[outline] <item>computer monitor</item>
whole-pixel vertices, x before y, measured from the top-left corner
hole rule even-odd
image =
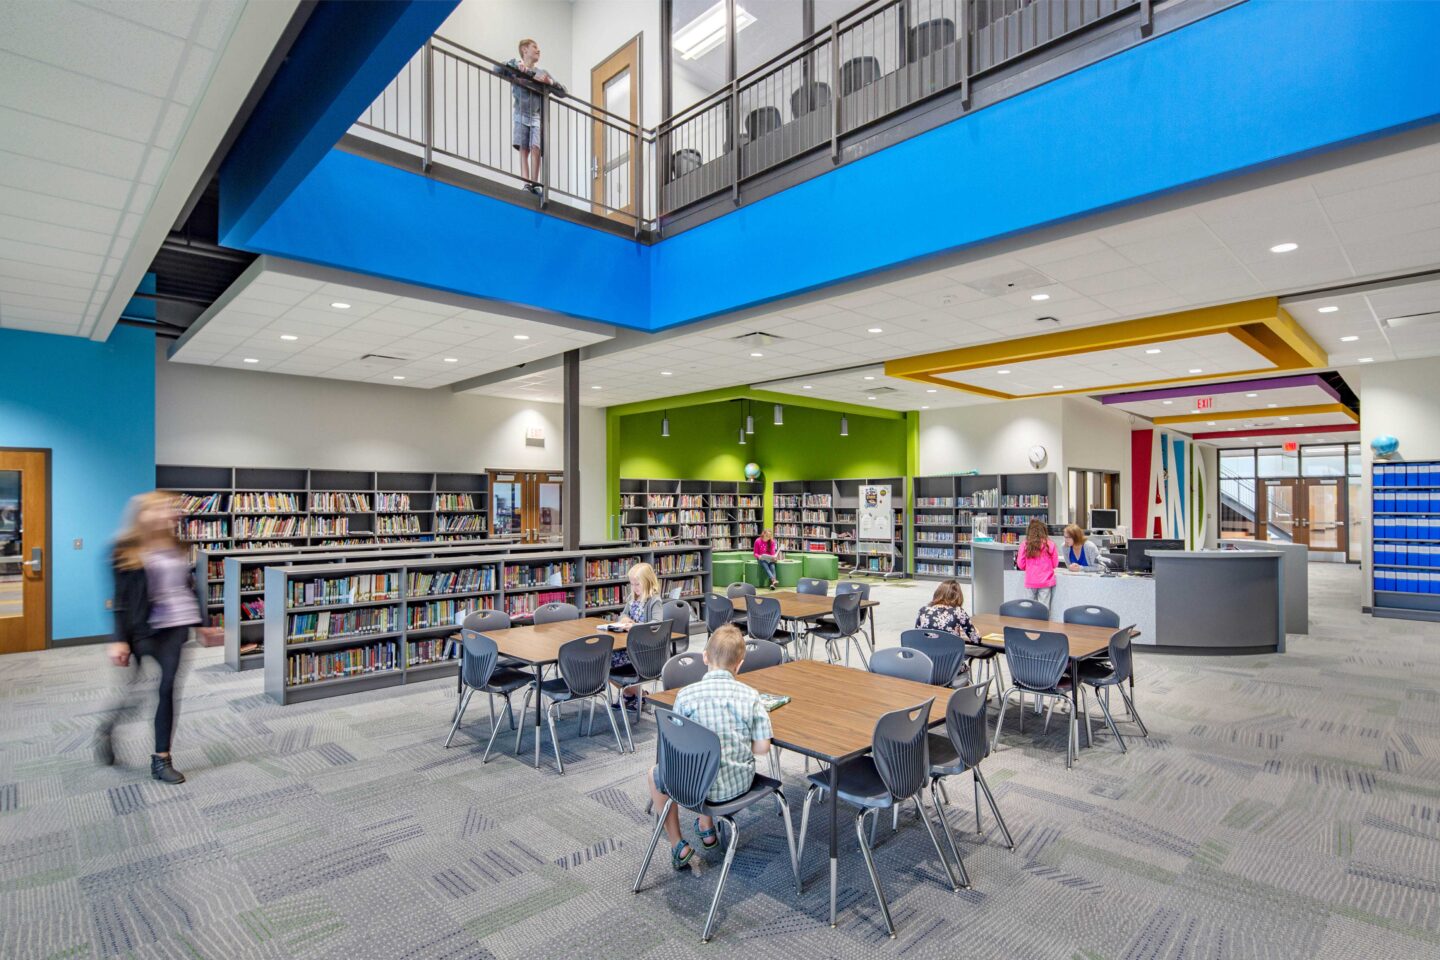
[[[1152,560],[1145,551],[1168,550],[1185,550],[1184,540],[1174,539],[1130,539],[1127,546],[1127,569],[1131,572],[1147,572],[1152,570]]]
[[[1112,530],[1118,526],[1118,510],[1112,509],[1090,509],[1090,529],[1095,530]]]

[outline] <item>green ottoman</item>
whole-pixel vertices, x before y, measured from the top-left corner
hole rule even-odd
[[[753,558],[745,561],[745,582],[749,583],[757,587],[769,587],[769,582],[760,566],[759,561]]]
[[[727,561],[737,562],[742,563],[754,555],[746,551],[712,551],[712,564]]]
[[[776,573],[779,586],[783,588],[794,588],[798,586],[798,582],[803,573],[803,563],[799,560],[779,560],[776,565]]]
[[[804,577],[817,579],[834,580],[839,580],[838,558],[835,554],[821,553],[805,553],[802,559]]]
[[[713,589],[718,593],[724,593],[726,588],[732,583],[741,582],[745,574],[744,562],[740,560],[712,560],[712,569]]]

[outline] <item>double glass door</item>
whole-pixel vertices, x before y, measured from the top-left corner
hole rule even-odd
[[[562,499],[563,473],[511,471],[490,471],[490,503],[491,535],[498,537],[516,537],[527,543],[561,541],[563,534]]]
[[[1347,481],[1339,478],[1284,478],[1259,481],[1259,500],[1257,512],[1263,517],[1262,539],[1306,545],[1311,551],[1349,554]]]

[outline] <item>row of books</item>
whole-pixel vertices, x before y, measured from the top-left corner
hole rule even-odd
[[[915,506],[917,509],[924,508],[947,508],[955,506],[953,497],[917,497],[915,501]]]
[[[691,542],[708,540],[709,534],[709,528],[705,526],[701,526],[681,525],[679,535],[681,540]]]
[[[436,510],[441,512],[460,511],[472,511],[477,509],[473,495],[469,493],[441,493],[435,495],[434,505]]]
[[[453,637],[446,637],[411,641],[407,645],[407,665],[411,667],[429,663],[449,661],[459,659],[463,647],[460,641]]]
[[[954,535],[948,531],[940,530],[916,530],[914,535],[916,543],[954,543]]]
[[[440,533],[468,533],[481,534],[486,532],[486,525],[484,516],[479,514],[461,514],[452,516],[441,515],[437,518],[436,531]]]
[[[240,617],[242,621],[254,621],[263,620],[265,607],[263,598],[257,598],[247,600],[242,600],[240,604]]]
[[[287,603],[289,607],[319,605],[360,603],[378,600],[398,599],[401,594],[400,574],[393,572],[347,576],[339,578],[318,578],[310,580],[291,579],[287,585]]]
[[[395,514],[397,515],[381,515],[376,518],[376,532],[388,534],[422,533],[420,519],[413,515]]]
[[[1033,520],[1038,520],[1044,523],[1048,523],[1048,513],[1032,513],[1028,514],[1002,514],[1001,519],[1002,526],[1011,527],[1011,526],[1022,527],[1028,526],[1028,523]]]
[[[232,501],[232,513],[291,513],[303,511],[299,496],[293,493],[265,492],[234,493]]]
[[[1373,485],[1378,488],[1399,487],[1435,487],[1440,486],[1440,460],[1405,464],[1375,464],[1373,470]]]
[[[774,533],[777,538],[782,537],[798,537],[801,535],[800,528],[797,524],[785,523],[779,523],[777,522],[774,527]]]
[[[345,611],[322,611],[318,613],[292,614],[288,616],[287,642],[293,644],[393,632],[400,630],[400,614],[397,606],[367,608]]]
[[[1418,518],[1374,517],[1372,521],[1375,540],[1402,540],[1440,541],[1440,516],[1434,517]]]
[[[314,535],[327,536],[344,536],[349,534],[349,516],[344,516],[312,517],[309,522],[309,532]]]
[[[1418,572],[1387,569],[1377,569],[1374,573],[1374,585],[1376,590],[1390,591],[1411,594],[1419,594],[1440,595],[1440,574],[1429,572]]]
[[[1376,542],[1373,547],[1373,562],[1378,565],[1389,565],[1422,567],[1440,569],[1440,545],[1417,545],[1397,543]]]
[[[476,605],[474,601],[436,600],[420,604],[412,603],[407,606],[407,629],[417,629],[456,624],[465,615],[474,610]]]
[[[626,558],[610,558],[587,561],[585,567],[585,576],[587,580],[617,579],[627,576],[629,568],[640,561],[638,557],[628,557]]]
[[[809,522],[826,523],[830,522],[830,514],[814,510],[804,510],[802,516],[802,522]]]
[[[237,542],[232,549],[243,551],[284,550],[291,549],[295,544],[283,541],[261,539]],[[212,549],[225,549],[224,545],[215,545]]]
[[[1003,497],[1001,506],[1007,508],[1041,508],[1048,507],[1048,497],[1044,495],[1017,495],[1011,494]]]
[[[1374,509],[1375,513],[1440,514],[1440,486],[1430,490],[1415,492],[1389,492],[1375,491],[1374,496]]]
[[[620,585],[586,588],[584,596],[584,603],[587,608],[623,604],[625,600],[626,588]]]
[[[576,580],[576,564],[572,561],[561,561],[542,564],[521,565],[517,564],[506,564],[504,568],[503,582],[507,589],[526,586],[570,584]]]
[[[496,569],[493,565],[479,567],[435,572],[415,571],[409,574],[407,584],[407,596],[411,597],[457,593],[492,591],[496,589]]]
[[[224,540],[229,538],[229,522],[222,519],[189,519],[177,521],[176,528],[176,534],[180,539],[188,541],[217,540]]]
[[[681,597],[688,597],[697,595],[702,592],[702,579],[699,577],[692,577],[669,582],[666,585],[667,590],[673,590],[678,589]]]
[[[399,648],[397,641],[384,641],[369,645],[333,651],[292,654],[287,659],[287,685],[295,686],[398,669]]]
[[[410,495],[405,493],[378,493],[377,497],[376,506],[377,511],[392,512],[410,511],[411,507]]]
[[[800,522],[801,516],[801,511],[790,509],[780,509],[777,507],[773,514],[773,520],[777,523],[781,523],[792,522],[796,523]]]
[[[650,495],[647,497],[646,504],[648,508],[672,508],[676,506],[675,495]]]
[[[178,507],[181,513],[186,514],[211,513],[221,513],[228,512],[228,495],[220,493],[211,493],[206,495],[181,494],[178,499]]]
[[[310,512],[354,513],[367,513],[371,511],[369,495],[362,493],[319,492],[310,494]]]
[[[682,494],[679,499],[679,507],[684,508],[703,508],[705,505],[703,496],[696,494]]]
[[[691,572],[700,570],[701,566],[700,553],[674,553],[658,557],[656,563],[657,572],[662,575]]]
[[[676,511],[660,512],[652,511],[647,513],[646,522],[650,524],[673,524],[679,522],[679,515]]]
[[[306,536],[307,525],[306,518],[290,516],[262,517],[236,517],[234,521],[235,538],[240,539],[281,538]]]
[[[691,524],[707,522],[708,518],[704,510],[682,509],[679,513],[679,517],[678,522]],[[668,520],[663,522],[672,522]]]
[[[959,507],[983,509],[992,509],[999,506],[999,490],[997,488],[983,491],[978,491],[971,495],[958,498],[957,503]]]
[[[550,602],[571,602],[572,595],[567,590],[545,591],[513,595],[505,597],[505,612],[512,617],[530,617],[538,607]]]

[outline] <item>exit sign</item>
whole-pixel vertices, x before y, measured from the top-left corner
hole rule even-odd
[[[1196,399],[1196,410],[1209,410],[1213,408],[1213,397],[1201,397]]]
[[[1285,441],[1283,444],[1283,451],[1287,453],[1296,453],[1298,450],[1298,441]]]

